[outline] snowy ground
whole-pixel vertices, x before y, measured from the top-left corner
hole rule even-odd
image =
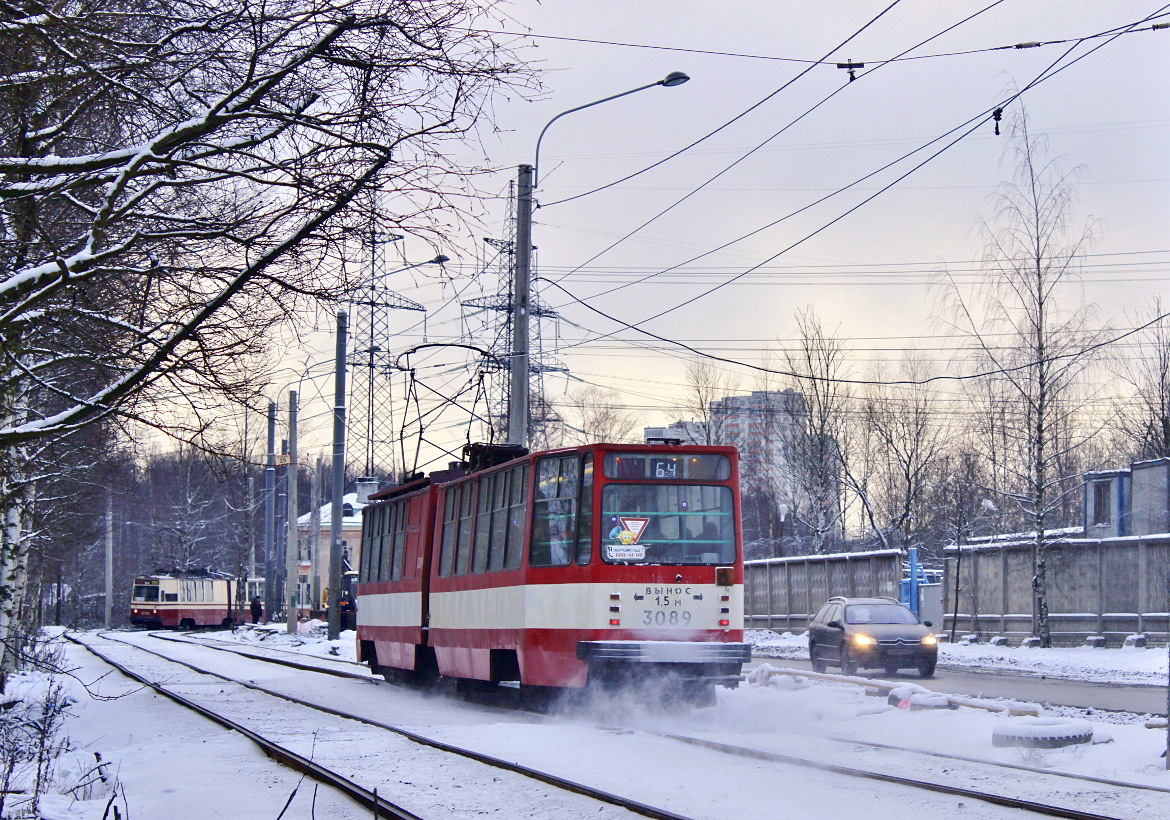
[[[552,759],[563,763],[565,776],[601,782],[616,777],[615,790],[628,780],[629,767],[613,763],[631,744],[646,766],[636,783],[648,802],[660,800],[677,812],[698,818],[754,815],[765,805],[789,818],[826,817],[826,791],[808,785],[827,776],[810,771],[797,772],[791,783],[777,782],[774,773],[760,778],[758,765],[733,758],[719,764],[719,802],[708,806],[698,788],[691,797],[673,777],[688,766],[713,765],[684,750],[671,750],[671,767],[656,768],[653,755],[660,742],[640,730],[659,730],[779,753],[823,758],[834,763],[907,772],[922,771],[931,763],[900,750],[851,747],[845,760],[838,740],[849,739],[1170,788],[1170,775],[1165,769],[1166,734],[1120,716],[1093,716],[1094,743],[1053,750],[1029,750],[992,746],[992,730],[1016,719],[978,708],[902,710],[854,685],[813,682],[799,676],[768,674],[768,667],[784,667],[784,658],[806,655],[804,636],[757,631],[748,634],[759,655],[770,657],[754,681],[733,691],[720,690],[717,706],[679,716],[626,713],[622,717],[628,730],[602,742],[588,721],[506,722],[489,715],[471,720],[465,707],[457,720],[444,715],[456,707],[434,698],[413,700],[412,728],[538,767]],[[75,676],[65,679],[74,702],[62,731],[75,751],[62,770],[83,770],[100,752],[137,818],[277,817],[291,796],[285,819],[349,817],[346,806],[265,759],[250,743],[113,674],[98,682],[103,665],[80,649],[70,648],[67,657]],[[1094,681],[1109,680],[1166,685],[1166,650],[1030,649],[943,645],[940,662],[949,666],[990,667]],[[272,627],[205,635],[308,655],[353,660],[353,632],[331,643],[320,628],[294,636]],[[865,789],[843,781],[826,790],[846,802],[845,816],[884,820],[924,811],[947,817],[946,807],[865,798]],[[110,798],[109,787],[99,781],[77,792],[51,797],[41,811],[45,820],[99,820]],[[9,684],[8,695],[35,692],[45,681],[35,676],[18,676]],[[1119,817],[1153,816],[1137,805],[1116,805],[1103,813]],[[964,817],[1009,817],[1009,813],[967,803]],[[483,814],[507,816],[506,804],[495,800],[485,788]],[[394,690],[353,681],[354,692]],[[95,700],[81,684],[118,697]],[[331,689],[351,684],[332,681]],[[1170,795],[1151,793],[1164,802]]]

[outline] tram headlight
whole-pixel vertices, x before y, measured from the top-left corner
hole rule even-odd
[[[871,636],[863,634],[853,634],[850,639],[854,646],[861,648],[869,648],[877,645],[877,640]]]

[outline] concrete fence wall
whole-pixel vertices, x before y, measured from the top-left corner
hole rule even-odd
[[[802,556],[745,562],[745,627],[764,629],[806,629],[810,620],[829,598],[838,595],[858,597],[877,596],[898,597],[902,566],[902,555],[898,550]]]
[[[1088,635],[1104,635],[1108,645],[1120,645],[1128,634],[1143,632],[1153,641],[1167,641],[1170,586],[1170,535],[1068,541],[1048,547],[1049,617],[1054,644],[1077,645]],[[1003,635],[1015,642],[1033,633],[1032,546],[1029,542],[947,548],[943,606],[945,629],[984,636]],[[955,575],[958,571],[958,594],[956,599]]]

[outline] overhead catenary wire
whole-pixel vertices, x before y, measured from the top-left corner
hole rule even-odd
[[[727,128],[787,89],[810,72],[815,66],[824,64],[830,55],[838,51],[866,30],[897,5],[896,1],[831,50],[819,61],[812,63],[803,71],[722,125],[689,144],[656,162],[622,178],[579,194],[564,198],[540,207],[550,207],[572,201],[616,186],[662,165],[686,152]],[[843,90],[838,88],[803,114],[721,171],[713,178],[671,206],[667,210],[671,209],[750,156]],[[999,5],[1006,0],[995,0],[991,4],[907,50],[904,54],[944,34]],[[611,250],[612,246],[600,252],[599,256]],[[650,220],[657,219],[661,213]]]
[[[536,207],[546,207],[550,208],[556,205],[561,205],[565,202],[570,202],[574,200],[589,196],[591,194],[597,193],[621,184],[636,177],[640,177],[641,174],[651,171],[655,168],[667,163],[671,160],[691,150],[695,146],[705,142],[709,139],[738,122],[774,97],[778,95],[782,92],[792,87],[793,84],[812,71],[818,63],[813,63],[788,81],[784,83],[778,88],[765,95],[762,99],[750,105],[745,109],[712,131],[708,131],[706,134],[671,154],[642,169],[631,174],[626,175],[620,179],[612,181],[607,184],[593,189],[584,193],[575,194],[569,197],[555,201],[543,206],[538,204]],[[899,3],[902,0],[894,0],[894,2],[885,8],[852,34],[828,51],[824,57],[827,61],[828,56],[843,48],[876,22],[877,22]],[[728,168],[733,167],[741,161],[747,156],[750,156],[751,152],[740,158]],[[995,0],[991,6],[996,6],[1005,0]],[[598,256],[607,253],[607,251],[612,249],[612,247],[602,251]],[[635,232],[646,226],[644,225],[639,228],[635,228]],[[769,139],[775,139],[777,135],[773,135]],[[597,255],[592,258],[597,260]],[[680,202],[675,202],[676,206]],[[656,215],[654,219],[659,219]]]
[[[684,195],[630,231],[625,234],[602,250],[592,256],[578,268],[591,263],[597,259],[633,236],[649,225],[656,221],[669,212],[705,188],[745,160],[760,150],[766,145],[794,125],[799,122],[840,93],[846,88],[854,85],[854,82],[849,82],[844,85],[839,87],[819,101],[815,103],[799,115],[791,120],[783,127],[743,154],[731,163],[725,166],[715,174],[709,177],[703,182],[689,191]],[[863,177],[854,183],[864,181],[873,177],[895,164],[925,148],[943,139],[968,124],[977,120],[981,115],[976,115],[963,124],[949,131],[932,141],[899,159],[885,165],[873,172]],[[687,261],[666,270],[672,270],[693,261],[704,257],[724,248],[737,243],[748,237],[766,229],[772,225],[769,225],[733,240],[719,247],[708,251]],[[773,225],[788,218],[797,213],[800,213],[838,194],[852,186],[850,185],[836,191],[800,209],[795,212],[775,221]],[[908,53],[945,32],[940,32],[927,39],[916,44],[902,53]],[[873,199],[878,195],[892,186],[888,185],[880,189],[877,193],[865,200],[867,202]],[[970,15],[962,21],[951,26],[946,31],[950,30],[977,15]],[[575,272],[576,268],[560,276],[556,281],[560,281]],[[875,71],[880,69],[876,68],[865,72],[862,76],[867,76]],[[997,2],[983,9],[980,13],[998,4],[999,0]],[[749,272],[760,265],[749,268]],[[653,277],[653,275],[646,277],[648,279]],[[848,212],[850,214],[856,207]],[[822,229],[829,226],[823,226]],[[806,238],[811,238],[812,235]]]
[[[720,289],[740,279],[762,266],[772,261],[827,229],[870,202],[947,150],[955,145],[988,119],[996,108],[1001,108],[1019,98],[1036,86],[1084,59],[1117,38],[1121,34],[1114,34],[1112,38],[1098,45],[1064,65],[1059,65],[1080,43],[1075,44],[1068,49],[1059,57],[1051,63],[1026,85],[1012,94],[1004,101],[992,106],[927,144],[931,145],[965,127],[971,125],[968,130],[897,178],[881,188],[876,192],[850,208],[843,213],[769,257],[762,262],[701,293],[674,306],[642,320],[642,322],[648,322],[661,317],[703,298]],[[631,236],[643,227],[667,212],[674,204],[658,214],[611,245],[606,249],[590,258],[587,263],[596,260],[599,256]],[[558,284],[562,280],[570,274],[566,273],[554,280],[543,278],[546,282],[555,285],[574,301],[591,310],[597,310]],[[620,320],[614,319],[618,324],[638,332],[649,333],[640,327]],[[716,250],[723,248],[756,234],[763,229],[758,229],[725,244]],[[1166,5],[1153,14],[1130,25],[1137,26],[1152,16],[1161,14],[1170,5]],[[917,150],[883,167],[880,171],[914,154]],[[709,251],[688,261],[695,261],[715,251]],[[658,274],[651,274],[638,281],[640,282],[652,278]],[[671,270],[689,263],[684,262],[667,270]],[[612,335],[612,332],[597,337],[602,338]],[[699,190],[701,186],[687,195],[688,197]],[[775,224],[787,218],[787,216],[770,224]],[[862,180],[870,178],[873,174],[862,177]],[[616,288],[604,293],[613,293]],[[842,191],[852,186],[846,186]],[[805,206],[804,210],[812,206]],[[824,201],[825,197],[817,202]],[[682,201],[680,198],[675,204]],[[605,294],[598,294],[593,297]]]
[[[735,58],[755,60],[836,67],[836,61],[780,56],[644,43],[637,43],[570,36],[499,30],[481,30],[483,34],[511,36],[623,48],[661,51],[675,53]],[[1001,51],[1024,50],[1067,44],[1074,41],[1108,36],[1110,31],[1076,38],[1071,38],[1025,41],[1009,44],[919,55],[877,59],[868,58],[861,61],[874,65],[892,62],[901,62],[964,56]],[[1147,27],[1124,32],[1132,33],[1156,31],[1170,28],[1170,23],[1158,23]]]

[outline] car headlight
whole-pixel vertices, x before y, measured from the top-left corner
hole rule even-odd
[[[877,640],[872,636],[861,634],[855,634],[851,636],[851,640],[854,645],[860,647],[871,647],[877,645]]]
[[[921,644],[928,646],[933,646],[937,644],[937,638],[933,635],[925,635],[921,640]]]

